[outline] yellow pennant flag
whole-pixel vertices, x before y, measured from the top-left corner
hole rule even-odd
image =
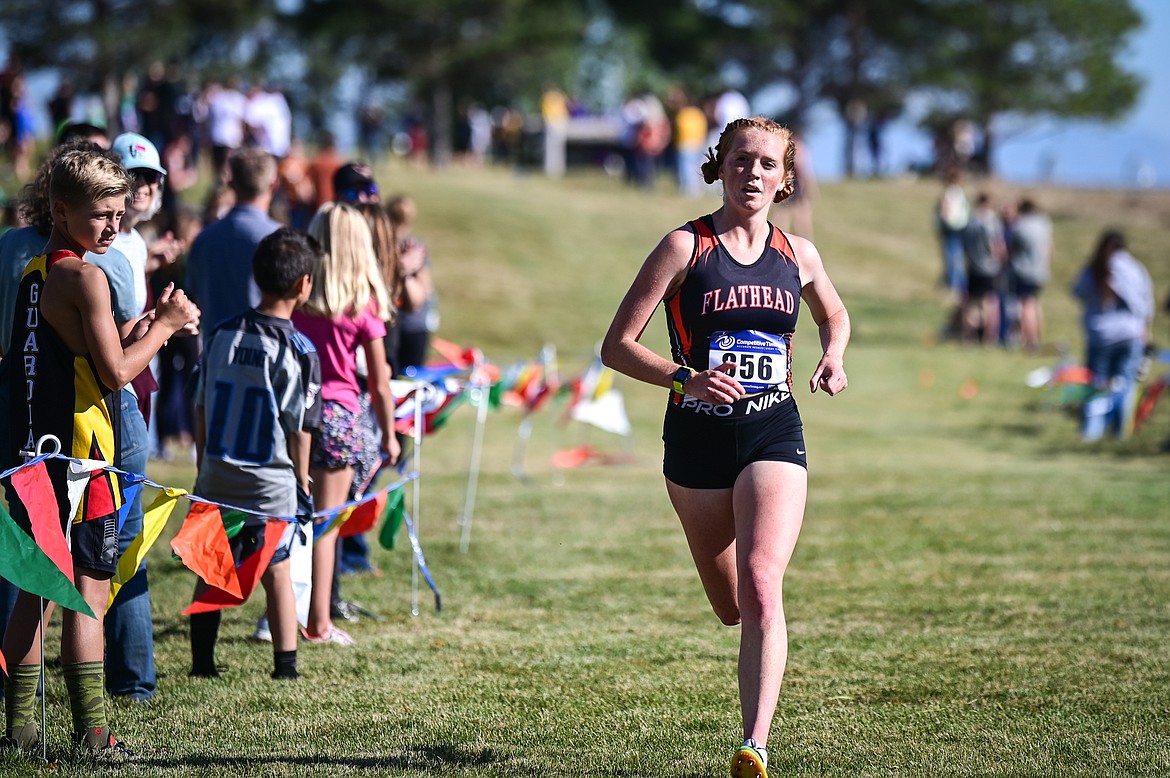
[[[189,493],[181,488],[164,487],[151,504],[144,512],[142,532],[135,538],[119,560],[117,570],[111,581],[110,596],[106,610],[110,607],[123,584],[131,580],[138,570],[144,558],[161,534],[175,507],[179,497]]]

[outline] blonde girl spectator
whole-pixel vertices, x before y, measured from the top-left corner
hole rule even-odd
[[[344,504],[353,482],[354,468],[364,457],[360,433],[361,406],[357,353],[361,348],[368,368],[367,384],[373,412],[380,426],[380,452],[391,464],[398,459],[399,445],[393,431],[393,407],[385,349],[385,324],[393,307],[377,264],[370,231],[365,218],[352,206],[342,203],[327,203],[320,208],[309,225],[309,233],[321,243],[326,257],[314,280],[312,296],[293,318],[295,326],[314,343],[321,361],[323,412],[321,430],[310,460],[314,502],[318,513]],[[354,639],[333,624],[330,606],[333,572],[336,559],[337,533],[332,531],[316,539],[313,554],[312,590],[308,623],[303,633],[308,642],[353,645]]]
[[[398,269],[398,254],[393,223],[381,204],[372,200],[352,204],[366,220],[370,230],[374,254],[384,283],[393,305],[389,318],[386,322],[387,336],[385,340],[386,358],[390,365],[392,376],[396,359],[396,343],[391,335],[402,293],[402,276]],[[333,586],[332,615],[352,619],[355,613],[355,605],[341,599],[339,574],[374,571],[368,552],[368,546],[362,534],[341,538]],[[355,468],[350,498],[355,499],[362,495],[376,476],[379,467],[378,452],[380,432],[368,392],[362,392],[359,399],[361,407],[360,431],[367,454]],[[365,361],[359,358],[358,371],[364,377],[368,375]]]

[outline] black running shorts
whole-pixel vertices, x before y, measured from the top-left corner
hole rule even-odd
[[[685,397],[682,403],[668,405],[663,430],[664,451],[663,472],[668,480],[680,486],[697,489],[730,489],[746,465],[759,461],[789,462],[807,468],[807,462],[802,423],[794,399],[784,390],[744,399],[730,406],[713,406],[695,401],[693,397]]]

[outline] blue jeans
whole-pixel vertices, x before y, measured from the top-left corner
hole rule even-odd
[[[1087,441],[1100,440],[1108,430],[1119,438],[1125,437],[1128,431],[1128,420],[1132,417],[1136,398],[1136,379],[1143,353],[1143,343],[1138,339],[1104,345],[1089,345],[1086,363],[1093,376],[1095,394],[1084,404],[1083,415],[1082,438]]]
[[[962,230],[955,230],[943,227],[940,236],[944,263],[943,280],[948,289],[958,294],[965,294],[967,287],[967,283]]]
[[[146,566],[144,561],[135,576],[123,585],[105,617],[106,659],[106,687],[109,694],[143,701],[150,699],[155,693],[157,680],[154,654],[152,614]],[[122,426],[120,444],[121,468],[129,472],[144,474],[149,455],[149,440],[146,423],[132,394],[124,389],[121,394]],[[119,551],[123,554],[143,529],[143,510],[140,492],[134,499],[119,534]]]

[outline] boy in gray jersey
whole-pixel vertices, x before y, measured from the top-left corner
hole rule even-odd
[[[288,556],[303,523],[311,522],[313,509],[309,491],[310,431],[320,423],[320,363],[313,345],[291,325],[291,313],[309,297],[321,250],[315,240],[303,233],[285,226],[261,240],[253,258],[253,275],[261,294],[261,305],[221,323],[207,339],[196,377],[196,442],[198,469],[195,495],[254,513],[231,541],[236,561],[263,549],[268,517],[287,520],[286,529],[263,577],[274,650],[274,679],[296,679],[297,620]],[[214,653],[220,619],[220,610],[191,615],[192,676],[218,677]],[[207,583],[199,581],[196,598],[207,590]]]

